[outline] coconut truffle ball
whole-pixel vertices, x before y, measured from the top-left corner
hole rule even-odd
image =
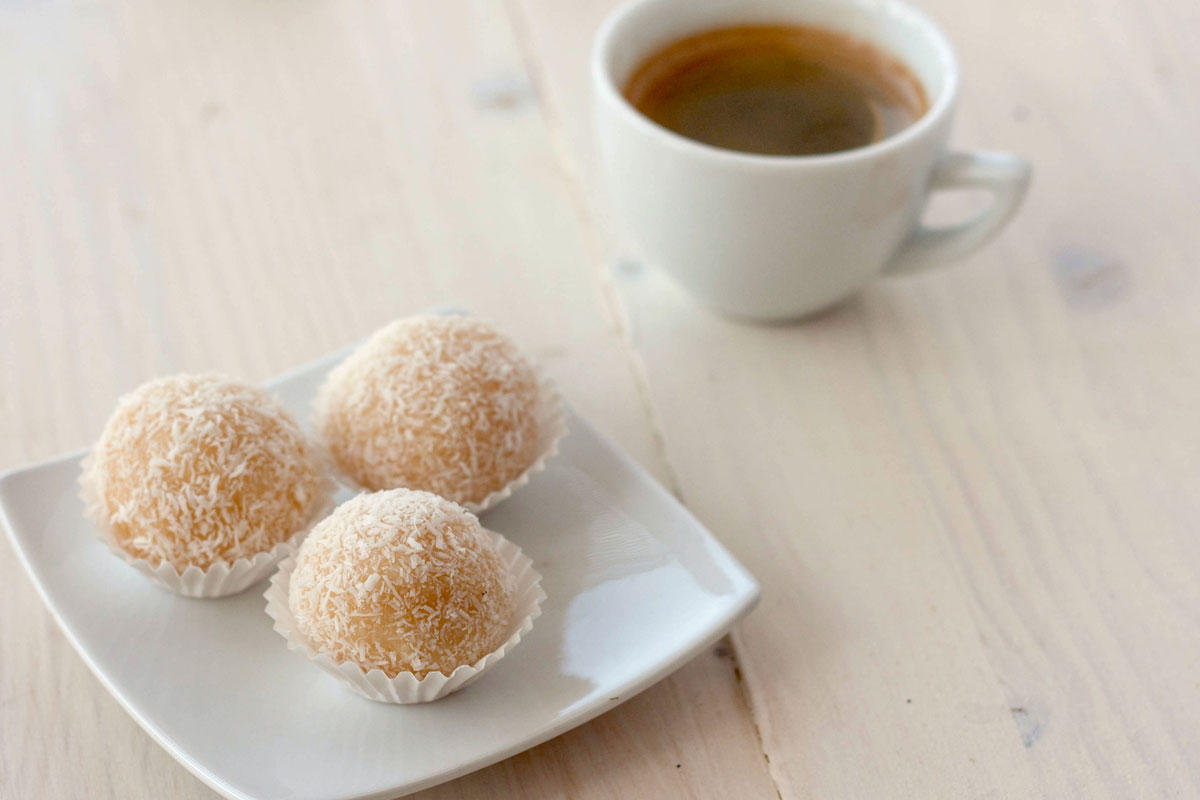
[[[330,374],[317,397],[318,427],[339,466],[362,486],[374,490],[405,487],[430,491],[460,503],[478,503],[520,476],[539,456],[539,384],[533,369],[510,340],[483,321],[459,316],[421,316],[397,321],[380,330]]]
[[[336,662],[354,662],[367,671],[378,667],[391,678],[408,671],[421,678],[437,670],[448,676],[457,666],[472,664],[504,644],[514,612],[513,582],[493,541],[474,515],[460,506],[428,492],[398,489],[357,495],[319,523],[301,547],[289,583],[289,604],[297,630],[320,652],[328,654]]]
[[[230,562],[265,552],[303,528],[318,509],[326,477],[320,459],[294,419],[265,391],[214,375],[180,375],[151,381],[121,399],[86,464],[81,481],[91,520],[106,530],[113,543],[133,557],[146,559],[154,567],[166,561],[181,572],[191,564],[205,570],[218,561]]]

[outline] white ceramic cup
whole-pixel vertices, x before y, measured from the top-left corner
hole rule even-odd
[[[879,276],[909,273],[966,256],[996,234],[1017,211],[1030,179],[1030,164],[1015,156],[1001,153],[946,151],[959,81],[958,67],[948,40],[924,14],[895,0],[632,0],[607,18],[595,38],[591,62],[597,141],[615,214],[646,259],[671,275],[705,304],[726,315],[761,320],[795,319],[838,302]],[[687,35],[735,24],[803,23],[840,31],[874,44],[902,60],[923,84],[930,107],[918,121],[896,134],[865,147],[823,155],[767,156],[722,149],[683,137],[647,119],[624,98],[622,88],[635,69],[656,50]],[[929,228],[919,221],[931,191],[955,188],[983,189],[991,194],[989,205],[975,217],[953,226]]]

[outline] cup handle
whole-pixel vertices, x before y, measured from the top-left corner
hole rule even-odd
[[[953,225],[934,228],[919,225],[885,270],[888,275],[909,274],[964,257],[984,244],[1003,228],[1019,207],[1030,182],[1031,166],[1027,161],[1012,154],[980,151],[952,153],[944,157],[934,168],[928,187],[929,193],[942,189],[977,188],[988,190],[992,196],[990,205],[969,220]]]

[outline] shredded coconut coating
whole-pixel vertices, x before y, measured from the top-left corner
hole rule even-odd
[[[501,557],[475,516],[460,506],[428,492],[400,489],[357,495],[319,523],[300,548],[289,585],[289,604],[298,631],[317,649],[340,663],[350,661],[368,671],[377,667],[393,678],[404,671],[421,678],[437,670],[449,676],[457,666],[472,664],[503,644],[515,609],[514,587]]]
[[[317,425],[340,468],[361,485],[372,490],[404,487],[430,491],[460,503],[479,503],[520,476],[539,456],[539,382],[532,367],[509,339],[484,322],[460,316],[420,316],[397,321],[380,330],[330,374],[318,395]]]
[[[81,481],[93,504],[88,514],[111,535],[113,543],[134,557],[146,559],[153,567],[167,561],[181,572],[192,564],[204,570],[221,560],[228,563],[266,551],[300,531],[314,512],[325,471],[314,449],[295,420],[266,392],[216,375],[180,375],[151,381],[120,399],[87,463]]]

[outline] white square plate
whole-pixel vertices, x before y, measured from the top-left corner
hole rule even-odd
[[[357,696],[286,647],[264,611],[263,584],[231,598],[195,601],[165,593],[107,552],[85,523],[76,491],[79,454],[0,476],[0,514],[27,571],[65,634],[97,677],[145,730],[194,774],[226,797],[253,800],[387,798],[437,784],[520,752],[599,715],[659,680],[715,641],[756,604],[760,590],[751,575],[668,493],[579,417],[570,414],[561,453],[524,488],[484,516],[485,524],[519,544],[539,568],[548,597],[531,632],[501,663],[471,686],[434,704],[402,707],[375,703]],[[341,353],[282,377],[271,386],[299,420],[307,420],[314,391],[327,371],[345,355]]]

